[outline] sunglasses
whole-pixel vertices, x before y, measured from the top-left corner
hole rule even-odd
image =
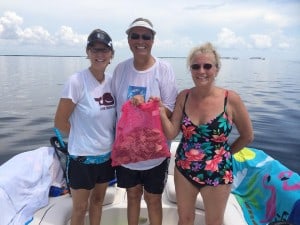
[[[90,49],[92,53],[96,54],[97,53],[107,53],[111,51],[109,48],[101,48],[91,47]]]
[[[201,65],[203,64],[193,64],[189,67],[193,70],[199,70],[201,67],[205,70],[210,70],[211,69],[213,65],[208,63],[204,63],[206,64]]]
[[[142,34],[142,35],[135,33],[131,33],[130,38],[130,39],[135,40],[137,40],[141,38],[146,41],[151,40],[152,40],[153,36],[148,34]]]

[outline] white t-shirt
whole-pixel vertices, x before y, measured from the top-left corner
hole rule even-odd
[[[117,116],[120,120],[122,106],[125,102],[133,96],[137,94],[142,94],[147,102],[151,96],[156,97],[160,97],[163,103],[169,110],[173,111],[175,104],[176,99],[178,92],[176,85],[176,81],[174,72],[170,64],[155,57],[155,62],[153,66],[148,69],[143,71],[139,71],[134,68],[133,61],[133,57],[124,61],[117,65],[114,71],[112,82],[112,91],[116,99]],[[152,168],[160,164],[165,158],[161,158],[157,159],[153,159],[145,161],[123,165],[125,167],[136,170],[144,170]]]
[[[93,156],[106,154],[111,152],[112,146],[114,140],[116,116],[115,100],[111,92],[111,76],[105,75],[105,80],[101,83],[92,75],[89,69],[86,69],[71,76],[64,87],[61,98],[67,98],[72,100],[76,105],[70,117],[71,127],[68,140],[68,150],[71,155],[82,156]]]

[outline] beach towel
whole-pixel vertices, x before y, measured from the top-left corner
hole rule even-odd
[[[300,176],[286,167],[278,161],[274,159],[263,151],[253,148],[243,148],[239,153],[234,154],[233,161],[234,180],[232,192],[235,195],[243,210],[244,216],[249,225],[263,225],[278,221],[287,221],[295,225],[300,225]]]
[[[55,157],[54,148],[50,147],[42,147],[37,149],[18,154],[0,166],[0,225],[19,225],[30,224],[34,214],[37,210],[47,205],[49,200],[49,190],[52,185],[57,186],[61,186],[64,181],[63,177],[63,173],[60,167],[59,160]]]

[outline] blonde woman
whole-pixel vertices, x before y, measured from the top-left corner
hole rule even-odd
[[[168,139],[173,139],[182,131],[182,137],[176,153],[175,162],[175,185],[177,201],[178,201],[179,225],[193,225],[195,217],[195,203],[199,191],[202,196],[205,208],[205,217],[206,225],[221,225],[223,222],[224,212],[231,189],[231,183],[233,182],[232,167],[232,154],[237,152],[248,144],[253,140],[253,135],[252,124],[245,106],[239,95],[236,92],[215,86],[215,79],[218,75],[221,65],[220,58],[215,49],[210,42],[193,49],[188,57],[187,62],[195,86],[187,90],[182,91],[178,96],[173,114],[170,120],[162,107],[161,114],[162,122],[165,133]],[[232,144],[227,143],[228,137],[232,129],[233,124],[235,125],[239,134]]]

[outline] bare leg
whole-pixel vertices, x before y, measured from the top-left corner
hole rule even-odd
[[[206,186],[200,189],[200,192],[203,198],[203,200],[205,207],[205,217],[206,225],[221,225],[223,224],[224,214],[227,202],[231,189],[231,185],[219,185],[214,187],[210,186]]]
[[[199,189],[198,189],[193,185],[175,168],[174,172],[174,176],[176,195],[178,211],[179,221],[178,220],[178,225],[194,225],[195,215],[195,205],[198,193],[199,193]]]
[[[143,193],[143,189],[141,185],[139,184],[134,187],[130,188],[127,188],[127,196],[128,200],[127,211],[128,225],[138,225],[139,221],[140,210],[141,198]]]
[[[162,223],[162,216],[163,218],[162,211],[162,203],[161,199],[162,195],[160,194],[152,194],[145,191],[144,192],[144,198],[147,204],[148,213],[150,222],[151,225],[161,225]]]
[[[90,201],[89,206],[89,213],[90,225],[99,225],[101,220],[102,212],[102,207],[108,183],[104,183],[102,184],[96,184],[95,188],[91,191]]]
[[[73,207],[72,212],[70,225],[83,225],[84,223],[84,219],[87,211],[88,205],[88,201],[90,192],[89,190],[81,189],[71,189],[72,199],[73,203]]]

